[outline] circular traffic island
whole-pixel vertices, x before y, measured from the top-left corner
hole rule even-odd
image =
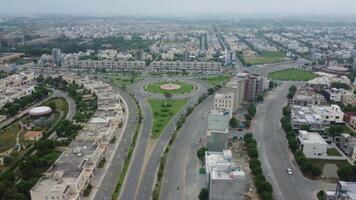
[[[196,90],[197,86],[194,84],[183,81],[161,81],[159,82],[153,82],[148,84],[144,86],[145,91],[154,94],[161,94],[170,93],[176,95],[180,95],[190,93]]]

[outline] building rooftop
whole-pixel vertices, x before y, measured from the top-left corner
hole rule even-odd
[[[299,133],[298,139],[299,137],[299,139],[302,144],[327,144],[325,140],[321,137],[319,133],[313,132],[309,132],[304,130],[300,130]]]
[[[229,116],[217,114],[210,114],[208,117],[208,130],[228,131],[229,125]]]

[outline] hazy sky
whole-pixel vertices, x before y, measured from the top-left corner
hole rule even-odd
[[[298,14],[335,15],[356,15],[356,0],[0,0],[0,14],[61,14],[84,15],[176,15],[180,16],[189,15],[193,15],[244,14]]]

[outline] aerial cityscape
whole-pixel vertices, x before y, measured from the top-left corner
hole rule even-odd
[[[297,3],[290,0],[243,0],[229,1],[147,0],[143,1],[109,0],[87,2],[82,0],[45,1],[31,2],[23,0],[0,0],[0,200],[356,200],[356,3],[351,0],[302,0]]]

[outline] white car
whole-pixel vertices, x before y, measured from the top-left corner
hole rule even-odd
[[[287,168],[287,173],[290,175],[294,174],[293,173],[291,169],[292,168]]]

